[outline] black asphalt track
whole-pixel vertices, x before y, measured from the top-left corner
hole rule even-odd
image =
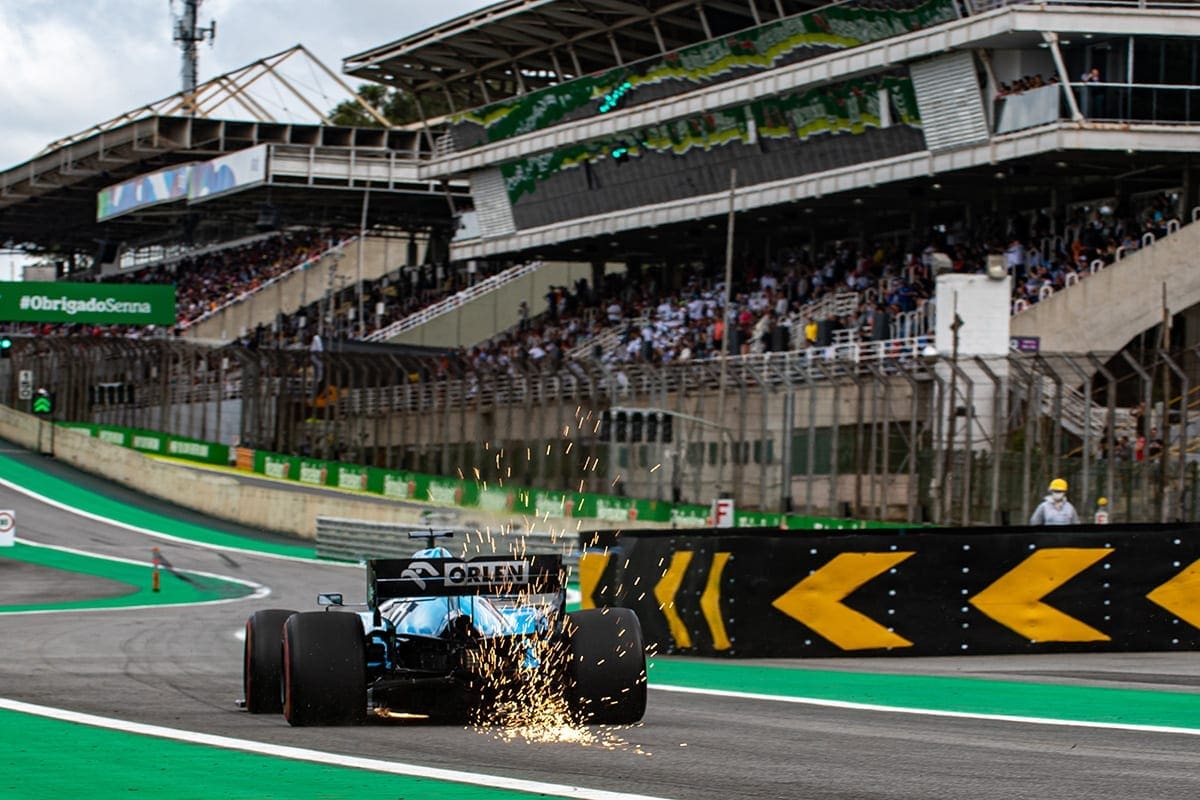
[[[738,800],[749,798],[1043,800],[1200,798],[1200,737],[877,712],[652,691],[644,726],[615,732],[623,742],[590,745],[512,741],[457,725],[379,723],[357,728],[318,729],[290,728],[280,717],[248,715],[234,705],[241,692],[241,641],[236,637],[250,611],[266,607],[312,609],[317,591],[342,590],[350,601],[363,597],[363,574],[358,568],[215,551],[194,545],[151,541],[143,535],[76,517],[0,487],[0,508],[17,508],[23,538],[142,561],[156,543],[177,568],[215,572],[270,586],[271,597],[204,606],[37,615],[0,615],[0,696],[119,718],[229,736],[447,768],[672,798]],[[1135,656],[888,660],[819,662],[799,666],[873,669],[1121,686],[1161,685],[1195,691],[1200,673],[1197,654]],[[166,513],[190,513],[66,469],[72,479]],[[40,576],[17,572],[6,592],[36,591],[22,585]],[[194,520],[229,532],[269,536],[191,515]],[[47,469],[65,470],[53,462],[39,461]]]

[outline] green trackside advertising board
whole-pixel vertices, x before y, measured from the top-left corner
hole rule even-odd
[[[186,460],[217,465],[228,465],[230,452],[228,446],[185,437],[175,436],[152,431],[114,426],[79,423],[62,423],[60,427],[81,431],[99,440],[151,454],[169,456]]]
[[[255,473],[305,483],[363,491],[396,499],[429,502],[495,513],[511,513],[561,522],[570,519],[596,519],[614,523],[659,522],[681,527],[710,528],[710,508],[699,505],[676,505],[661,501],[577,492],[564,492],[512,486],[497,486],[476,481],[294,457],[256,450],[253,461]],[[734,518],[736,527],[773,527],[792,530],[912,527],[904,524],[747,511],[737,511]]]
[[[182,437],[166,436],[166,455],[188,460],[218,465],[228,465],[230,460],[229,446],[211,443]]]
[[[51,282],[0,282],[0,321],[97,324],[110,325],[172,325],[176,322],[175,289],[174,285],[159,285]]]
[[[711,528],[709,506],[676,504],[662,501],[496,485],[476,481],[255,451],[252,471],[268,477],[371,493],[399,500],[415,500],[496,513],[512,513],[562,523],[569,519],[594,519],[616,524],[667,523],[679,528]],[[75,429],[102,440],[144,452],[221,465],[229,464],[230,450],[228,446],[148,431],[114,426],[67,422],[59,427]],[[771,527],[789,530],[868,529],[911,527],[907,524],[738,510],[734,516],[734,527]]]

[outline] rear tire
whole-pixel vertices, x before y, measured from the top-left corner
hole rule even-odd
[[[584,723],[613,724],[632,724],[641,720],[645,711],[647,690],[645,653],[640,621],[632,609],[610,607],[577,611],[569,614],[570,662],[568,673],[568,698],[573,713]]]
[[[335,612],[306,612],[289,617],[284,627],[283,644],[283,715],[292,726],[362,724],[366,718],[366,677],[364,632],[359,618],[356,614]]]
[[[296,612],[291,610],[269,609],[254,612],[246,621],[243,666],[243,686],[246,710],[251,714],[280,713],[283,707],[282,692],[282,651],[283,629],[286,620]]]

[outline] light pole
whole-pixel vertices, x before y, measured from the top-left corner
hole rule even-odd
[[[722,335],[720,347],[720,367],[717,417],[723,423],[725,414],[728,351],[731,341],[731,291],[735,225],[735,202],[737,175],[736,166],[730,169],[730,181],[726,249]],[[730,434],[730,445],[728,453],[721,452],[723,448],[718,448],[718,470],[716,484],[716,493],[719,498],[722,493],[724,484],[725,461],[733,455],[732,436]],[[722,424],[720,429],[729,430]]]

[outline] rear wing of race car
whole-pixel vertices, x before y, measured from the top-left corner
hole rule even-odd
[[[562,592],[565,582],[561,556],[556,555],[532,555],[521,558],[509,558],[498,556],[481,556],[470,559],[449,558],[376,559],[367,561],[367,602],[372,607],[377,607],[380,601],[394,598],[467,595],[487,595],[515,597]]]

